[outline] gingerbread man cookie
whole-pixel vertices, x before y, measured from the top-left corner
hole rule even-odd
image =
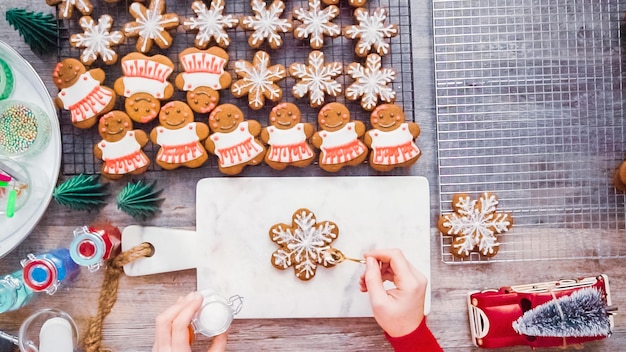
[[[173,39],[167,30],[175,29],[179,24],[179,17],[174,13],[165,13],[165,0],[151,0],[150,4],[148,8],[138,2],[134,2],[130,5],[129,10],[130,14],[136,19],[134,22],[129,22],[124,25],[123,31],[127,37],[138,37],[136,45],[136,50],[142,53],[147,53],[155,42],[159,48],[164,49],[168,48],[172,45]]]
[[[275,170],[282,170],[289,166],[304,167],[309,165],[314,161],[315,155],[313,148],[307,141],[314,134],[314,127],[308,123],[302,123],[300,111],[296,105],[291,103],[281,103],[274,107],[270,113],[270,126],[263,128],[261,132],[261,140],[269,146],[265,158],[265,163]]]
[[[421,157],[421,152],[414,141],[420,134],[420,126],[413,122],[406,122],[404,112],[398,105],[392,104],[384,104],[377,107],[371,114],[370,121],[373,128],[367,131],[364,137],[364,142],[371,150],[369,160],[371,167],[379,171],[389,171],[396,167],[408,167],[414,164]]]
[[[280,33],[292,32],[293,25],[289,20],[280,18],[285,8],[284,2],[280,0],[274,0],[271,4],[267,5],[264,0],[251,0],[251,5],[254,16],[244,16],[240,22],[240,26],[244,29],[253,31],[249,38],[248,43],[251,48],[259,48],[266,39],[272,49],[276,49],[282,46],[283,41]]]
[[[257,51],[252,62],[240,60],[235,63],[235,71],[241,78],[232,84],[231,91],[234,96],[238,98],[248,94],[248,104],[251,109],[258,110],[264,106],[266,97],[272,101],[279,101],[282,97],[282,89],[275,83],[286,77],[286,72],[285,67],[279,64],[270,66],[270,55],[263,51]]]
[[[85,66],[78,60],[71,58],[66,58],[57,64],[53,72],[53,80],[55,85],[60,89],[55,101],[56,106],[70,111],[72,124],[76,127],[81,128],[89,128],[93,126],[97,123],[97,117],[109,112],[114,107],[116,95],[114,91],[107,87],[101,85],[105,78],[105,72],[101,69],[92,69],[87,71]]]
[[[179,61],[185,71],[176,76],[175,84],[178,89],[183,91],[187,91],[187,102],[194,111],[200,113],[208,113],[219,103],[219,95],[218,90],[224,89],[230,86],[232,79],[229,73],[225,71],[229,56],[224,50],[218,47],[212,47],[207,50],[202,50],[195,48],[189,48],[182,51],[179,55]]]
[[[256,165],[262,162],[266,152],[266,147],[256,138],[261,132],[261,126],[256,120],[244,120],[243,112],[236,106],[232,104],[222,104],[215,108],[211,113],[209,117],[209,126],[212,133],[207,139],[205,143],[206,149],[211,153],[217,156],[219,160],[219,170],[223,173],[229,175],[235,175],[240,173],[246,165]]]
[[[135,122],[146,123],[157,117],[161,105],[160,101],[168,99],[173,95],[174,89],[171,83],[167,80],[174,69],[174,64],[170,59],[162,55],[156,55],[149,57],[139,53],[130,53],[121,59],[121,64],[123,76],[117,79],[114,84],[114,88],[118,95],[126,97],[125,102],[125,109],[127,113]]]
[[[192,4],[192,9],[195,13],[197,17],[192,17],[183,21],[183,28],[188,31],[197,31],[195,42],[196,47],[204,50],[213,39],[219,46],[224,48],[228,47],[231,41],[225,30],[236,27],[239,23],[239,19],[232,15],[224,15],[225,0],[211,0],[210,10],[202,1],[194,1]]]
[[[321,109],[318,115],[318,124],[320,129],[313,136],[311,140],[312,144],[321,151],[319,159],[319,165],[324,171],[333,172],[339,171],[343,166],[354,166],[360,164],[366,159],[368,150],[366,146],[360,139],[365,134],[365,125],[360,121],[350,121],[350,113],[346,106],[340,103],[333,102],[326,105]]]
[[[100,56],[105,63],[110,65],[116,62],[118,57],[117,53],[110,46],[121,44],[125,38],[122,32],[118,31],[110,32],[113,20],[111,16],[107,15],[103,15],[98,20],[97,25],[90,16],[82,16],[79,23],[84,32],[80,34],[74,34],[70,36],[70,43],[73,47],[80,48],[84,48],[81,55],[81,61],[86,65],[91,65]]]
[[[338,6],[332,5],[328,6],[322,9],[320,0],[309,0],[308,5],[309,9],[299,8],[294,11],[294,17],[303,23],[294,29],[294,37],[301,40],[309,38],[310,46],[314,49],[318,49],[322,48],[324,41],[324,36],[332,37],[336,37],[341,34],[341,30],[339,26],[331,21],[340,13]]]
[[[387,11],[383,8],[377,9],[370,15],[365,8],[358,8],[353,12],[358,24],[345,27],[343,31],[344,37],[351,39],[358,39],[355,49],[355,53],[361,57],[365,57],[373,50],[382,56],[388,54],[390,50],[390,45],[385,40],[398,34],[398,25],[386,25],[385,22],[387,18]]]
[[[50,6],[59,6],[58,11],[58,15],[60,19],[70,19],[72,16],[75,7],[84,16],[90,15],[93,9],[93,6],[89,0],[46,0],[46,4]]]
[[[115,180],[120,178],[127,174],[137,175],[146,171],[150,163],[149,159],[142,149],[148,143],[148,136],[143,130],[133,130],[133,126],[132,121],[125,112],[119,111],[112,111],[101,117],[99,122],[98,129],[102,140],[94,146],[94,154],[96,158],[103,160],[102,169],[102,175],[109,179]]]
[[[159,114],[159,121],[160,125],[154,128],[150,134],[150,139],[154,144],[161,145],[156,157],[156,163],[165,170],[171,170],[182,166],[190,168],[196,168],[201,166],[208,159],[208,155],[202,144],[209,134],[209,129],[206,124],[199,122],[194,122],[194,116],[193,112],[189,106],[183,102],[179,101],[172,101],[163,106]]]

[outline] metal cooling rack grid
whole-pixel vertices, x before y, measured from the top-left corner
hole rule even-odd
[[[499,210],[512,212],[515,222],[513,230],[500,237],[500,252],[491,259],[476,254],[463,261],[450,255],[451,237],[441,236],[442,260],[448,263],[478,263],[483,262],[586,258],[613,258],[626,256],[626,248],[618,241],[608,241],[625,228],[624,195],[616,193],[612,183],[612,171],[623,161],[626,142],[624,134],[625,98],[623,79],[621,23],[626,3],[614,0],[555,0],[538,2],[530,0],[433,0],[433,21],[440,194],[440,212],[450,212],[452,194],[467,193],[475,197],[486,191],[496,192],[500,199]]]
[[[367,7],[371,10],[381,7],[388,10],[388,23],[398,24],[399,34],[390,40],[391,53],[383,57],[383,67],[393,67],[398,75],[392,85],[397,95],[396,103],[402,106],[408,120],[414,116],[412,51],[411,37],[410,0],[369,0]],[[69,113],[62,109],[59,113],[61,121],[63,151],[62,174],[67,175],[100,173],[101,162],[93,157],[92,147],[101,139],[95,127],[88,130],[76,129],[70,122]],[[296,40],[291,32],[283,35],[283,48],[272,50],[265,43],[260,49],[271,54],[271,64],[282,64],[287,68],[293,62],[305,62],[311,49],[307,41]],[[227,30],[232,42],[226,51],[231,55],[227,69],[235,81],[234,62],[238,60],[252,60],[256,50],[249,48],[247,42],[249,33],[239,28]],[[326,38],[323,50],[326,60],[342,62],[346,66],[353,61],[365,62],[354,54],[355,41],[340,37],[332,39]],[[92,18],[96,19],[106,13],[114,18],[113,30],[120,30],[124,23],[135,20],[127,11],[132,1],[124,0],[114,4],[99,0],[93,0],[94,8]],[[195,32],[184,32],[181,25],[176,32],[172,32],[174,39],[172,47],[164,51],[155,46],[148,55],[159,53],[168,56],[177,67],[170,77],[171,83],[180,70],[178,63],[178,52],[194,45]],[[241,176],[305,176],[328,175],[315,164],[303,169],[289,168],[283,171],[275,171],[264,165],[245,168]],[[255,111],[249,109],[245,98],[236,98],[226,89],[220,92],[220,103],[233,103],[243,110],[245,118],[258,120],[263,126],[268,125],[269,110],[275,105],[268,101],[265,108]],[[78,23],[78,14],[72,20],[60,21],[60,39],[59,60],[66,57],[78,58],[81,51],[68,45],[70,34],[83,32]],[[164,172],[179,173],[185,177],[207,177],[222,176],[218,169],[216,157],[210,157],[208,162],[198,169],[181,168],[171,171],[163,171],[153,163],[147,174],[156,176]],[[288,77],[278,84],[283,90],[283,101],[297,103],[302,113],[302,121],[317,125],[317,109],[310,108],[308,98],[296,99],[290,91],[295,79]],[[345,103],[352,113],[351,118],[365,122],[369,127],[369,112],[363,110],[357,102],[348,102],[341,96],[335,99],[327,97],[326,102],[336,101]],[[194,16],[190,0],[181,1],[167,0],[167,12],[176,12],[181,18]],[[249,0],[227,1],[224,13],[239,16],[252,14]],[[110,67],[98,60],[90,68],[102,68],[106,73],[105,85],[112,87],[116,78],[122,76],[119,61]],[[342,27],[353,24],[353,9],[342,0],[338,17],[333,21]],[[364,164],[356,167],[344,168],[334,175],[371,175],[379,173]],[[136,38],[128,38],[122,45],[115,47],[120,57],[135,51]],[[286,8],[282,17],[290,18],[294,8],[307,5],[307,1],[285,1]],[[154,121],[146,124],[134,123],[134,128],[140,128],[148,132],[159,123]],[[149,142],[144,151],[153,161],[158,149]],[[353,81],[345,73],[338,79],[344,89]],[[398,169],[384,174],[401,175],[410,173],[409,169]],[[172,100],[185,100],[185,93],[176,90]],[[123,97],[119,97],[115,109],[124,110]],[[196,114],[195,121],[207,122],[207,116]]]

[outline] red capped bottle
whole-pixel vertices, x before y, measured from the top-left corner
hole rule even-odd
[[[60,284],[72,282],[80,273],[80,266],[71,259],[68,248],[61,248],[39,255],[28,254],[27,258],[21,261],[23,268],[23,277],[25,285],[34,292],[45,292],[51,295],[55,293]]]
[[[93,272],[98,270],[103,265],[105,261],[118,255],[121,250],[121,231],[116,227],[110,224],[85,226],[73,230],[74,238],[69,247],[70,255],[73,261],[79,265],[87,267],[89,271]]]

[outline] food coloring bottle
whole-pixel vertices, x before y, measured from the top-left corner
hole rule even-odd
[[[110,225],[101,225],[97,226],[84,226],[73,230],[74,238],[69,247],[70,255],[73,261],[82,266],[86,266],[90,272],[96,271],[103,265],[105,261],[118,255],[121,250],[121,235],[120,231],[117,227]]]
[[[0,278],[0,313],[16,310],[26,305],[34,295],[33,291],[25,285],[23,278],[22,270],[20,270]]]
[[[39,255],[28,254],[27,259],[22,260],[23,272],[24,281],[27,287],[36,292],[45,292],[51,295],[55,293],[60,284],[70,282],[76,278],[80,272],[80,266],[73,261],[70,256],[69,250],[65,248],[61,248]]]

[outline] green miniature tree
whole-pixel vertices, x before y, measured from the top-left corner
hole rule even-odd
[[[155,190],[154,188],[156,181],[149,184],[143,183],[141,180],[136,182],[129,182],[121,191],[117,197],[117,208],[138,220],[145,220],[148,218],[152,217],[159,211],[160,204],[163,200],[163,198],[159,198],[159,196],[163,190]]]
[[[52,194],[53,199],[59,204],[70,208],[70,209],[83,211],[84,210],[90,211],[101,207],[106,204],[104,199],[110,195],[107,191],[108,184],[102,184],[98,182],[100,175],[87,175],[82,174],[72,177],[55,187]]]
[[[6,11],[5,17],[8,23],[16,29],[35,53],[40,54],[50,53],[58,48],[58,28],[56,18],[51,14],[45,14],[41,12],[37,13],[24,9],[12,8]]]
[[[610,335],[610,320],[600,291],[594,288],[585,288],[576,291],[569,295],[542,304],[526,312],[512,324],[514,329],[518,333],[530,336],[557,337],[575,337],[606,336]]]

